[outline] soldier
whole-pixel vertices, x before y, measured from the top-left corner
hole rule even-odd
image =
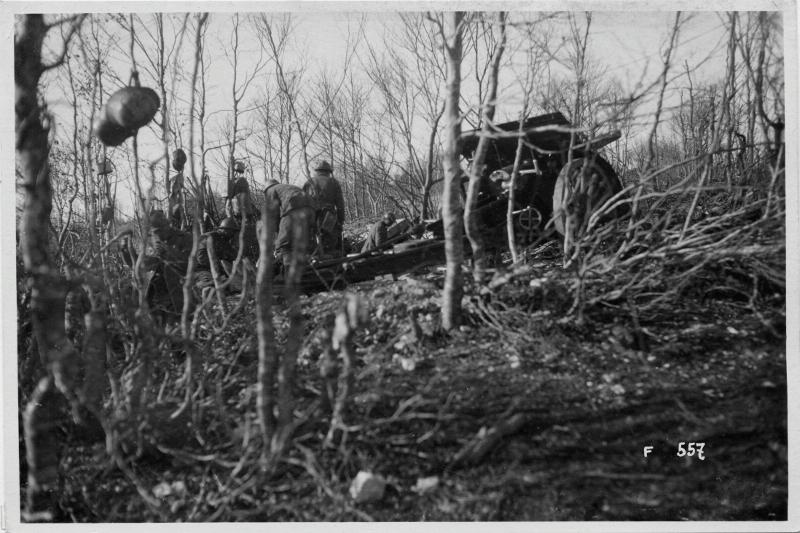
[[[272,179],[267,182],[267,186],[264,191],[268,212],[271,218],[268,222],[273,232],[277,227],[277,237],[275,245],[275,256],[286,272],[290,263],[292,252],[296,247],[293,241],[295,227],[299,230],[299,235],[305,235],[308,240],[310,225],[314,215],[309,198],[299,187],[287,184],[283,184]],[[300,257],[301,262],[305,262],[305,257]]]
[[[258,219],[258,212],[252,201],[249,184],[243,176],[235,181],[231,190],[231,200],[229,217],[221,222],[220,227],[225,231],[227,236],[233,235],[232,241],[233,258],[229,259],[231,262],[235,258],[238,247],[239,232],[242,224],[244,224],[244,256],[256,262],[259,254],[256,227]],[[230,233],[230,229],[235,229],[235,234]]]
[[[184,178],[183,171],[187,158],[185,152],[179,148],[172,153],[172,167],[178,172],[172,178],[170,186],[168,201],[168,211],[171,225],[175,228],[181,228],[184,220],[184,212],[183,208],[184,202]]]
[[[239,245],[241,233],[241,226],[235,217],[227,217],[221,221],[219,227],[209,232],[213,242],[215,254],[219,260],[231,263],[235,261],[239,252]],[[244,230],[244,245],[241,258],[250,260],[254,263],[258,260],[259,254],[259,248],[255,222],[251,221],[247,221]]]
[[[329,162],[322,160],[315,169],[315,174],[308,180],[303,189],[311,200],[315,213],[315,235],[319,251],[323,255],[337,257],[342,255],[342,231],[345,218],[345,212],[344,201],[341,187],[338,181],[332,176],[333,170]]]
[[[388,212],[384,214],[383,218],[372,226],[366,241],[361,251],[362,254],[379,248],[387,239],[387,234],[388,228],[394,224],[396,219],[394,213]]]
[[[237,257],[239,248],[240,226],[234,217],[227,217],[221,221],[218,227],[202,235],[208,238],[198,247],[197,258],[197,267],[198,277],[196,285],[201,288],[214,286],[212,273],[216,270],[219,275],[225,274],[229,276],[234,276],[232,267]],[[252,234],[245,227],[245,247],[241,258],[243,262],[249,259],[254,263],[258,258],[258,245],[254,224],[252,224]],[[212,269],[211,257],[215,258],[215,269]]]
[[[154,272],[148,293],[148,299],[151,306],[167,311],[180,313],[183,305],[182,282],[186,272],[188,261],[192,246],[192,237],[186,232],[171,227],[163,211],[157,209],[151,213],[150,220],[151,248],[146,259],[146,267]]]
[[[243,215],[249,219],[258,217],[258,212],[252,201],[249,184],[246,178],[242,176],[236,179],[231,189],[231,193],[228,202],[228,216],[234,216],[240,220]]]
[[[185,274],[192,245],[192,237],[188,233],[171,227],[163,211],[154,209],[150,216],[150,246],[143,260],[144,270],[154,272],[147,290],[147,300],[150,307],[165,317],[181,313],[183,303],[182,292],[182,280]],[[122,258],[127,265],[133,267],[137,259],[137,252],[130,241],[132,230],[126,229],[122,232],[128,234],[120,241]]]

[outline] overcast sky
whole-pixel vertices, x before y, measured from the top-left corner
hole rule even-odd
[[[675,18],[675,12],[665,11],[652,12],[638,11],[618,12],[594,11],[589,38],[588,53],[590,60],[618,80],[624,89],[630,92],[657,79],[662,68],[661,57]],[[399,15],[391,12],[358,13],[335,11],[318,12],[305,9],[293,15],[295,27],[284,67],[290,69],[306,65],[308,79],[324,69],[336,77],[341,75],[348,35],[352,36],[364,19],[363,37],[371,43],[381,43],[384,36],[399,23]],[[719,12],[690,12],[682,27],[677,47],[673,54],[673,72],[677,75],[686,62],[692,70],[694,82],[700,83],[718,78],[724,70],[724,24]],[[215,113],[214,120],[223,120],[231,106],[230,87],[232,72],[229,59],[232,30],[231,15],[226,13],[213,13],[210,18],[207,46],[210,62],[208,92],[208,110]],[[518,118],[519,102],[510,88],[515,82],[512,71],[505,70],[500,72],[501,101],[496,118],[501,121]],[[250,71],[260,55],[259,39],[246,24],[242,27],[240,39],[239,69],[242,74]],[[130,68],[129,35],[111,21],[104,29],[118,36],[118,48],[112,50],[113,63],[120,76],[127,80],[127,72]],[[63,131],[70,131],[71,108],[52,85],[46,93]],[[162,150],[153,131],[140,135],[142,160],[156,159]],[[255,80],[245,101],[262,90],[268,79],[274,84],[274,67],[270,64]],[[182,50],[187,78],[190,70],[194,30],[189,26]],[[221,180],[224,175],[224,151],[212,154],[209,162],[213,177],[218,173]],[[223,137],[218,125],[212,122],[206,134],[208,146]],[[667,104],[677,103],[677,88],[687,84],[678,79],[667,95]],[[505,60],[515,64],[519,58],[509,53]],[[181,84],[188,86],[188,79],[178,81],[177,93],[181,94]],[[137,51],[137,62],[144,62],[143,51]],[[299,170],[291,177],[296,181],[303,177]],[[223,182],[215,178],[215,189],[220,190]],[[651,100],[642,106],[644,111],[654,104]],[[188,93],[184,87],[182,95],[188,103]],[[144,34],[149,27],[138,29]],[[146,22],[148,14],[140,13]],[[567,30],[564,22],[562,32]]]

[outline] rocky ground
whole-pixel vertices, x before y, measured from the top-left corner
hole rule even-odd
[[[200,520],[293,521],[650,520],[786,520],[787,512],[786,373],[782,313],[767,317],[738,300],[688,300],[668,312],[640,317],[636,326],[617,308],[588,309],[581,322],[570,315],[569,275],[552,264],[536,263],[521,272],[497,275],[492,290],[466,291],[464,326],[447,336],[438,324],[442,269],[350,287],[369,309],[369,323],[356,334],[356,386],[346,421],[351,429],[337,447],[322,446],[329,422],[320,411],[309,411],[322,389],[314,340],[342,304],[345,292],[323,293],[302,298],[309,337],[298,364],[298,414],[306,417],[278,474],[268,479],[258,474],[254,387],[256,358],[252,320],[239,320],[204,363],[205,386],[215,391],[197,414],[194,437],[178,450],[139,460],[128,474],[102,464],[102,444],[73,443],[64,461],[67,476],[61,502],[67,521]],[[385,480],[385,490],[372,501],[357,502],[348,491],[352,482],[362,470]]]

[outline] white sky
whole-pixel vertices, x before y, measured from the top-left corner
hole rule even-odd
[[[598,11],[593,13],[588,52],[591,61],[604,67],[607,75],[619,79],[626,91],[632,91],[639,85],[647,85],[659,77],[662,66],[660,57],[674,21],[675,11]],[[380,43],[400,20],[396,12],[363,12],[311,11],[307,9],[293,15],[295,27],[284,67],[288,71],[304,64],[307,68],[306,79],[310,80],[324,69],[335,79],[341,76],[348,33],[355,31],[361,18],[365,19],[364,36],[371,43]],[[724,25],[717,12],[692,12],[683,24],[673,62],[673,75],[687,61],[693,70],[694,83],[715,79],[724,71]],[[207,88],[208,112],[217,112],[206,133],[206,147],[223,138],[219,123],[230,115],[232,69],[226,56],[230,48],[232,25],[230,13],[212,13],[207,34],[207,51],[211,66]],[[517,118],[519,102],[514,93],[516,84],[513,71],[505,70],[500,72],[501,100],[496,119],[511,120]],[[240,38],[239,71],[241,76],[252,69],[259,56],[259,43],[247,24],[242,24]],[[111,21],[105,28],[119,34],[119,49],[113,52],[118,75],[126,80],[129,67],[129,35]],[[185,78],[177,82],[177,93],[187,94],[192,61],[194,30],[188,27],[183,46]],[[71,107],[51,88],[47,95],[63,131],[71,131]],[[224,151],[211,152],[207,161],[215,191],[224,189]],[[154,160],[163,150],[154,133],[140,130],[140,154],[143,160]],[[274,68],[270,63],[254,81],[241,107],[248,108],[247,101],[269,84],[274,87]],[[124,204],[126,195],[133,198],[124,172],[120,172],[120,199]],[[128,165],[117,160],[119,150],[109,150],[118,168]],[[302,171],[296,165],[291,177],[296,181],[302,180]],[[676,92],[668,92],[666,104],[677,103]],[[420,121],[420,146],[424,146],[426,133]],[[137,49],[135,53],[139,64],[144,62],[143,52]],[[520,65],[520,59],[507,55],[507,61]],[[155,85],[154,80],[147,80],[142,72],[143,85]],[[640,113],[655,104],[651,101],[643,104]],[[672,91],[687,84],[678,79]],[[263,179],[263,172],[253,171],[257,179]],[[183,131],[183,145],[188,142],[188,133]],[[240,120],[240,126],[248,121],[246,113]],[[567,26],[562,20],[559,27],[564,32]],[[184,97],[184,107],[188,108],[188,97]],[[147,13],[138,13],[147,21]]]

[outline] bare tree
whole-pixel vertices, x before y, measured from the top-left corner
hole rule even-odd
[[[258,227],[258,233],[260,254],[256,280],[256,327],[258,342],[257,402],[257,411],[262,437],[262,461],[266,463],[272,450],[271,444],[276,432],[276,420],[274,412],[275,400],[275,383],[278,371],[278,357],[272,315],[272,286],[274,257],[273,252],[275,230],[270,222],[274,217],[268,204],[262,210],[261,221]]]
[[[31,307],[33,332],[39,348],[41,360],[48,369],[48,375],[40,381],[26,409],[24,426],[28,467],[27,513],[30,520],[52,519],[54,511],[52,501],[58,490],[59,462],[61,443],[56,434],[58,393],[64,394],[71,402],[77,415],[81,403],[80,384],[81,366],[77,348],[67,339],[64,324],[65,298],[69,285],[54,265],[49,250],[48,228],[52,205],[52,188],[50,179],[48,130],[50,121],[47,111],[41,107],[39,99],[39,82],[42,74],[63,64],[72,38],[86,16],[80,15],[48,25],[42,15],[24,15],[16,28],[14,73],[15,79],[16,151],[26,191],[21,225],[21,247],[25,269],[32,278]],[[70,24],[70,29],[63,40],[63,51],[52,63],[42,63],[42,44],[49,30],[61,24]]]
[[[506,36],[506,13],[498,12],[498,21],[501,33],[499,44],[495,48],[490,64],[488,91],[486,95],[486,99],[482,104],[482,128],[479,141],[469,174],[464,214],[464,226],[472,249],[473,265],[473,274],[476,282],[482,283],[486,266],[485,247],[484,241],[476,212],[478,195],[485,168],[485,159],[491,139],[494,116],[496,107],[497,91],[500,62],[505,48]]]
[[[645,171],[649,171],[656,157],[655,143],[663,106],[664,95],[668,82],[668,74],[671,64],[671,58],[677,42],[681,23],[681,13],[679,10],[676,14],[672,30],[670,34],[669,42],[664,53],[663,60],[663,67],[660,78],[661,83],[653,125],[648,140],[648,159],[645,167]]]
[[[297,99],[293,89],[294,84],[299,82],[302,76],[302,71],[293,73],[290,77],[285,70],[283,57],[292,27],[291,17],[287,16],[276,26],[275,21],[262,14],[256,19],[255,24],[257,31],[262,38],[262,42],[276,67],[276,79],[279,90],[285,97],[300,141],[304,174],[306,178],[310,178],[310,165],[307,150],[310,140],[309,129],[302,124]]]
[[[422,15],[403,15],[401,29],[394,31],[389,27],[382,43],[383,55],[379,54],[377,46],[368,44],[367,73],[381,96],[383,106],[380,117],[376,122],[385,135],[398,136],[397,142],[406,149],[401,163],[403,172],[412,182],[409,188],[411,207],[425,219],[431,215],[431,192],[436,182],[434,174],[434,162],[439,123],[444,112],[441,83],[432,80],[445,80],[443,58],[434,38],[435,27],[426,21]],[[421,114],[425,119],[429,134],[425,148],[417,147],[418,118]]]
[[[249,87],[266,65],[266,61],[263,57],[261,47],[259,47],[259,57],[251,72],[245,73],[240,85],[238,78],[240,46],[240,21],[239,14],[235,13],[233,19],[233,33],[231,39],[229,60],[233,69],[231,88],[232,107],[231,122],[229,129],[228,174],[228,197],[230,197],[234,179],[237,138],[239,127],[240,105]]]
[[[439,27],[447,60],[447,89],[446,93],[443,162],[445,179],[443,197],[443,220],[445,237],[446,267],[445,283],[442,298],[442,324],[444,329],[449,331],[459,327],[461,320],[461,300],[463,292],[461,267],[463,260],[463,250],[459,186],[462,174],[459,159],[458,145],[461,132],[461,116],[459,110],[463,29],[464,29],[464,12],[453,12],[445,15],[444,25],[437,19],[432,19]]]

